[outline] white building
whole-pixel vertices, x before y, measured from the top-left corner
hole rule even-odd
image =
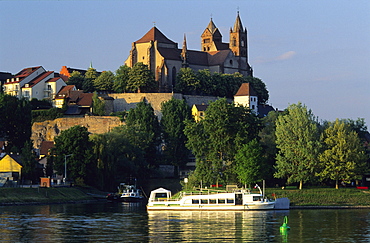
[[[238,91],[234,96],[234,103],[237,105],[241,105],[246,107],[253,111],[257,116],[258,114],[258,99],[257,94],[254,90],[251,84],[247,83],[243,83],[240,87]]]
[[[36,67],[31,67],[23,69],[12,78],[7,79],[3,85],[4,91],[7,94],[15,96],[19,98],[23,97],[30,100],[34,98],[39,100],[46,99],[52,100],[61,88],[66,85],[66,84],[60,76],[52,71],[47,71],[41,66]]]

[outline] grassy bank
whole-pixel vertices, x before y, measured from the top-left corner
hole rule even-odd
[[[265,195],[270,198],[273,198],[273,193],[277,198],[285,197],[289,198],[292,206],[370,206],[370,190],[362,190],[354,188],[342,188],[338,189],[330,188],[305,188],[301,190],[295,189],[266,188]],[[59,188],[0,188],[0,205],[38,203],[44,204],[53,203],[59,203],[78,202],[94,200],[98,196],[103,197],[107,194],[93,189],[94,188],[71,187],[61,187]],[[252,192],[259,192],[255,188]]]
[[[94,200],[95,198],[84,190],[84,189],[76,187],[58,187],[54,188],[0,188],[0,205],[4,205],[36,203],[44,204],[53,203],[62,203],[73,202]]]
[[[267,188],[265,195],[272,198],[274,193],[278,197],[285,197],[289,198],[292,206],[370,206],[370,190],[362,190],[354,188],[342,188],[338,189],[330,188],[304,188],[301,190],[295,189]]]

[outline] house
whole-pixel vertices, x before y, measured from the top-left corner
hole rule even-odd
[[[124,64],[132,68],[138,61],[146,64],[155,75],[158,85],[159,92],[172,92],[175,85],[176,76],[181,68],[188,67],[195,71],[205,69],[209,69],[211,72],[226,73],[230,74],[238,72],[246,76],[252,76],[252,69],[248,63],[247,40],[247,31],[243,26],[238,12],[233,28],[230,28],[230,43],[226,43],[222,42],[222,36],[219,30],[211,19],[208,25],[201,35],[201,51],[191,50],[187,48],[186,36],[184,36],[183,44],[181,49],[178,48],[178,44],[166,37],[158,28],[154,27],[147,32],[142,38],[132,43],[132,48],[129,56]]]
[[[67,115],[83,115],[92,112],[92,99],[93,93],[84,93],[83,90],[76,90],[75,86],[73,85],[68,85],[61,88],[61,89],[55,97],[54,102],[55,106],[59,108],[62,108],[65,103],[67,106],[67,111],[64,113]]]
[[[36,67],[32,67],[26,68],[22,70],[16,74],[11,78],[6,79],[3,88],[5,93],[11,95],[21,98],[23,97],[29,100],[35,98],[39,100],[46,99],[52,100],[61,87],[66,85],[62,78],[60,77],[58,73],[54,73],[53,71],[46,71],[41,65]]]
[[[258,99],[257,94],[250,83],[243,83],[240,87],[236,94],[234,96],[234,101],[235,105],[239,105],[244,106],[248,108],[258,115]]]
[[[20,156],[12,154],[8,154],[2,153],[4,154],[0,154],[0,187],[4,185],[6,183],[10,181],[11,182],[15,182],[20,180],[21,176],[22,164],[20,158]]]
[[[69,97],[70,91],[75,91],[76,89],[75,85],[68,85],[61,87],[61,88],[54,98],[54,106],[58,108],[62,108],[65,103],[66,103],[66,99]]]
[[[202,119],[204,118],[206,109],[207,109],[209,105],[201,104],[202,105],[196,104],[194,104],[191,109],[192,115],[195,121],[198,122]]]

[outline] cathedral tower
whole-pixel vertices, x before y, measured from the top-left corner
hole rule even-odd
[[[222,43],[222,36],[220,32],[213,22],[212,17],[208,25],[201,36],[201,50],[206,52],[213,51],[217,51],[217,45]]]
[[[230,50],[235,54],[233,55],[241,57],[244,59],[245,57],[245,61],[248,62],[247,43],[247,28],[243,29],[243,27],[239,14],[239,10],[237,13],[237,17],[235,22],[233,28],[230,28],[230,41],[229,46]]]

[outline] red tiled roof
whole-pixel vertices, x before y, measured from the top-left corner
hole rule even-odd
[[[59,77],[54,77],[56,78],[51,78],[45,82],[55,82],[59,80],[60,79],[62,78]]]
[[[41,74],[29,82],[28,83],[29,87],[33,87],[34,86],[38,83],[40,82],[48,76],[52,74],[54,72],[52,71],[47,71],[49,72],[45,72]]]
[[[254,90],[251,84],[247,83],[242,83],[242,84],[237,92],[234,96],[257,96],[257,94]]]
[[[28,76],[35,71],[41,67],[42,66],[38,66],[36,67],[32,67],[26,68],[20,71],[20,72],[15,75],[15,78],[23,78]]]
[[[67,97],[68,97],[70,91],[74,89],[75,87],[75,85],[66,85],[68,86],[63,86],[57,94],[55,98],[56,99],[63,99]]]
[[[79,99],[77,103],[80,106],[91,107],[92,105],[92,99],[93,93],[81,93],[79,97]]]
[[[135,42],[136,43],[145,43],[151,41],[157,41],[161,43],[175,44],[176,43],[170,40],[161,32],[155,27],[153,27],[140,39]]]
[[[54,142],[52,141],[42,141],[41,143],[40,150],[40,154],[43,155],[48,155],[49,150],[54,147]]]
[[[88,107],[92,106],[92,99],[93,93],[83,93],[83,91],[80,90],[76,91],[70,91],[68,99],[70,105],[75,104],[79,106],[83,106]]]

